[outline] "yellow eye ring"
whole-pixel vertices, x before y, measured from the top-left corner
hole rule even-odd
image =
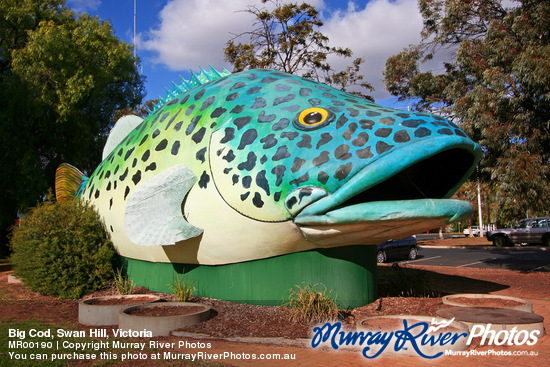
[[[299,113],[295,118],[293,122],[295,127],[302,130],[311,130],[319,128],[325,126],[329,123],[334,120],[334,114],[326,109],[318,107],[312,107],[304,110]]]

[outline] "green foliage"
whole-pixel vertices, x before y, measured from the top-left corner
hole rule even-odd
[[[91,172],[100,162],[106,134],[112,126],[115,110],[138,106],[144,94],[143,78],[137,73],[138,61],[133,58],[131,47],[116,37],[110,24],[85,14],[77,15],[67,8],[64,0],[2,0],[0,4],[0,119],[0,139],[4,151],[0,158],[0,172],[10,180],[0,180],[0,230],[5,231],[14,221],[18,211],[24,211],[42,197],[53,184],[56,168],[63,162],[70,163],[85,172]],[[7,236],[1,236],[3,242]]]
[[[483,180],[489,183],[499,223],[507,222],[529,215],[546,215],[550,201],[550,41],[550,3],[546,1],[524,0],[512,3],[507,9],[500,0],[461,1],[441,0],[420,0],[419,5],[424,20],[423,41],[388,59],[384,74],[388,91],[402,99],[411,99],[416,109],[423,110],[435,109],[459,122],[469,135],[483,146],[484,150],[480,173]],[[420,72],[420,63],[439,57],[444,51],[452,53],[454,60],[444,63],[440,73]]]
[[[183,279],[178,276],[176,276],[172,282],[171,287],[174,293],[176,300],[183,302],[187,302],[191,296],[191,295],[194,290],[194,283],[190,281],[186,278]]]
[[[14,272],[31,290],[56,297],[78,299],[85,293],[92,292],[108,285],[113,274],[112,267],[115,252],[99,216],[92,207],[75,200],[57,203],[47,201],[33,209],[14,230],[11,242],[12,251],[11,262],[14,266]]]
[[[291,316],[294,321],[303,321],[311,323],[319,323],[328,320],[335,320],[338,315],[338,307],[336,301],[337,296],[333,294],[333,290],[328,291],[325,285],[318,283],[313,285],[310,283],[302,283],[302,285],[295,285],[289,292],[289,300],[285,305],[291,308]]]
[[[133,280],[124,275],[122,269],[117,269],[114,275],[114,278],[112,282],[117,291],[119,295],[128,295],[134,293],[135,284]]]
[[[328,56],[332,55],[348,58],[352,56],[352,52],[349,48],[333,47],[328,46],[329,39],[318,30],[323,24],[316,9],[307,3],[292,3],[284,4],[279,0],[262,0],[262,3],[274,8],[270,11],[266,8],[259,8],[254,5],[243,11],[256,16],[252,31],[240,34],[228,42],[224,51],[225,59],[234,66],[234,71],[240,71],[250,68],[267,68],[279,70],[292,74],[296,74],[339,87],[344,90],[348,87],[356,86],[369,91],[374,90],[369,83],[363,81],[363,75],[359,74],[359,67],[365,60],[359,57],[345,71],[335,72],[327,62]],[[248,42],[235,44],[234,39],[242,37],[248,38]],[[354,94],[373,100],[372,98],[356,90]]]

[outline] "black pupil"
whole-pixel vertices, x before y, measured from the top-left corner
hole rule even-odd
[[[304,123],[309,125],[319,123],[323,118],[322,114],[318,112],[311,112],[304,117]]]

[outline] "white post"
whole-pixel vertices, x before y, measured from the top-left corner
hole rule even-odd
[[[481,194],[480,181],[478,177],[478,183],[477,187],[478,195],[478,211],[479,223],[480,233],[480,237],[483,237],[483,226],[482,209]]]

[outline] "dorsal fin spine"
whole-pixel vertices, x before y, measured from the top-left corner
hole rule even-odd
[[[224,77],[231,74],[225,67],[221,72],[217,70],[209,64],[210,69],[209,71],[203,70],[205,68],[199,67],[201,73],[197,74],[191,70],[191,76],[189,80],[186,80],[180,76],[181,80],[180,84],[173,83],[173,90],[166,89],[166,97],[163,98],[159,96],[158,103],[153,105],[153,110],[149,113],[150,115],[162,107],[166,103],[177,97],[180,94],[207,83]]]

